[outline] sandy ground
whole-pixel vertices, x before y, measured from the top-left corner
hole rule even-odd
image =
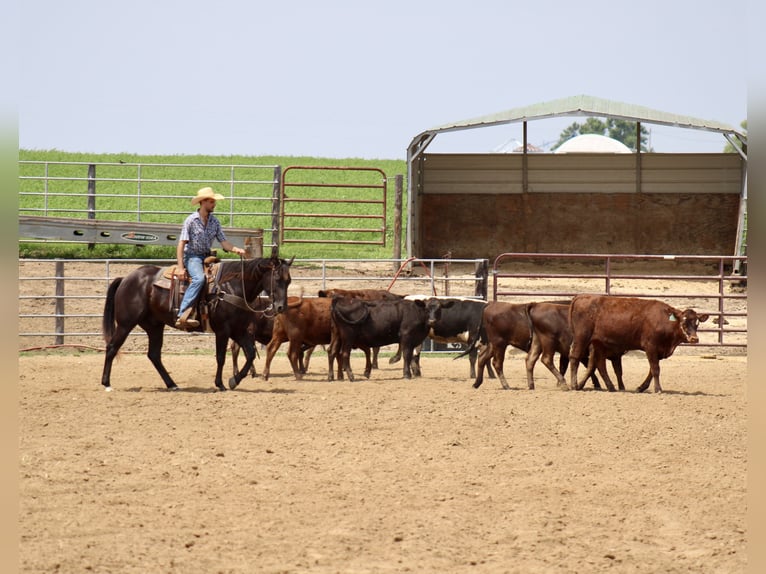
[[[324,356],[314,356],[307,379],[295,381],[283,355],[277,356],[269,383],[247,377],[236,391],[213,392],[214,360],[211,339],[207,354],[166,354],[166,364],[183,390],[168,393],[144,354],[124,354],[114,366],[111,394],[99,385],[103,354],[67,350],[19,354],[20,465],[20,568],[22,572],[177,573],[576,572],[734,573],[746,570],[746,356],[678,353],[662,363],[663,395],[556,390],[554,378],[538,364],[536,391],[527,391],[520,354],[511,354],[504,368],[513,390],[503,391],[496,380],[486,380],[481,389],[472,389],[467,360],[424,356],[422,379],[402,380],[400,367],[386,364],[368,380],[327,383]],[[630,353],[624,358],[628,389],[634,389],[648,369],[643,353]],[[354,371],[361,373],[361,357],[355,356]]]

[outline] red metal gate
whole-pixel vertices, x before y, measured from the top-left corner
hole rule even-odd
[[[289,166],[284,170],[282,180],[280,243],[364,244],[385,246],[386,233],[387,181],[385,173],[378,168],[303,166]]]

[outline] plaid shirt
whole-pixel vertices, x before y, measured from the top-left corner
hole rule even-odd
[[[207,256],[212,247],[215,238],[220,242],[226,241],[226,237],[219,221],[213,214],[208,214],[208,221],[206,226],[203,224],[198,211],[189,215],[184,222],[181,232],[180,241],[187,240],[188,242],[185,247],[185,254],[195,256]]]

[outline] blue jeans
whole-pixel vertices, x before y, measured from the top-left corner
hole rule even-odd
[[[184,265],[191,280],[190,284],[186,290],[179,309],[178,318],[189,307],[192,305],[197,298],[205,283],[206,279],[204,271],[203,256],[194,256],[184,255]]]

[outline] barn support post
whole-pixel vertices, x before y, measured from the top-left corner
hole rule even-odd
[[[54,345],[64,345],[65,319],[65,278],[64,261],[56,261],[55,266],[55,330],[56,335]]]
[[[522,166],[522,187],[523,193],[528,193],[528,166],[527,133],[527,123],[525,120],[523,123]]]
[[[281,166],[274,167],[274,180],[272,196],[272,240],[271,257],[279,257],[280,232],[281,228],[280,222],[281,210],[282,178],[282,173]]]
[[[398,269],[401,258],[402,221],[403,189],[403,175],[399,174],[395,176],[394,218],[393,225],[393,270],[396,271]]]
[[[96,164],[89,164],[88,168],[87,185],[87,219],[95,219],[96,211]],[[90,250],[94,249],[96,243],[88,243],[88,249]]]
[[[734,255],[738,257],[746,255],[746,238],[747,228],[746,224],[747,212],[747,174],[746,163],[743,172],[742,189],[740,195],[738,214],[737,232],[736,237],[735,251]],[[742,261],[738,259],[734,261],[733,274],[742,274]]]

